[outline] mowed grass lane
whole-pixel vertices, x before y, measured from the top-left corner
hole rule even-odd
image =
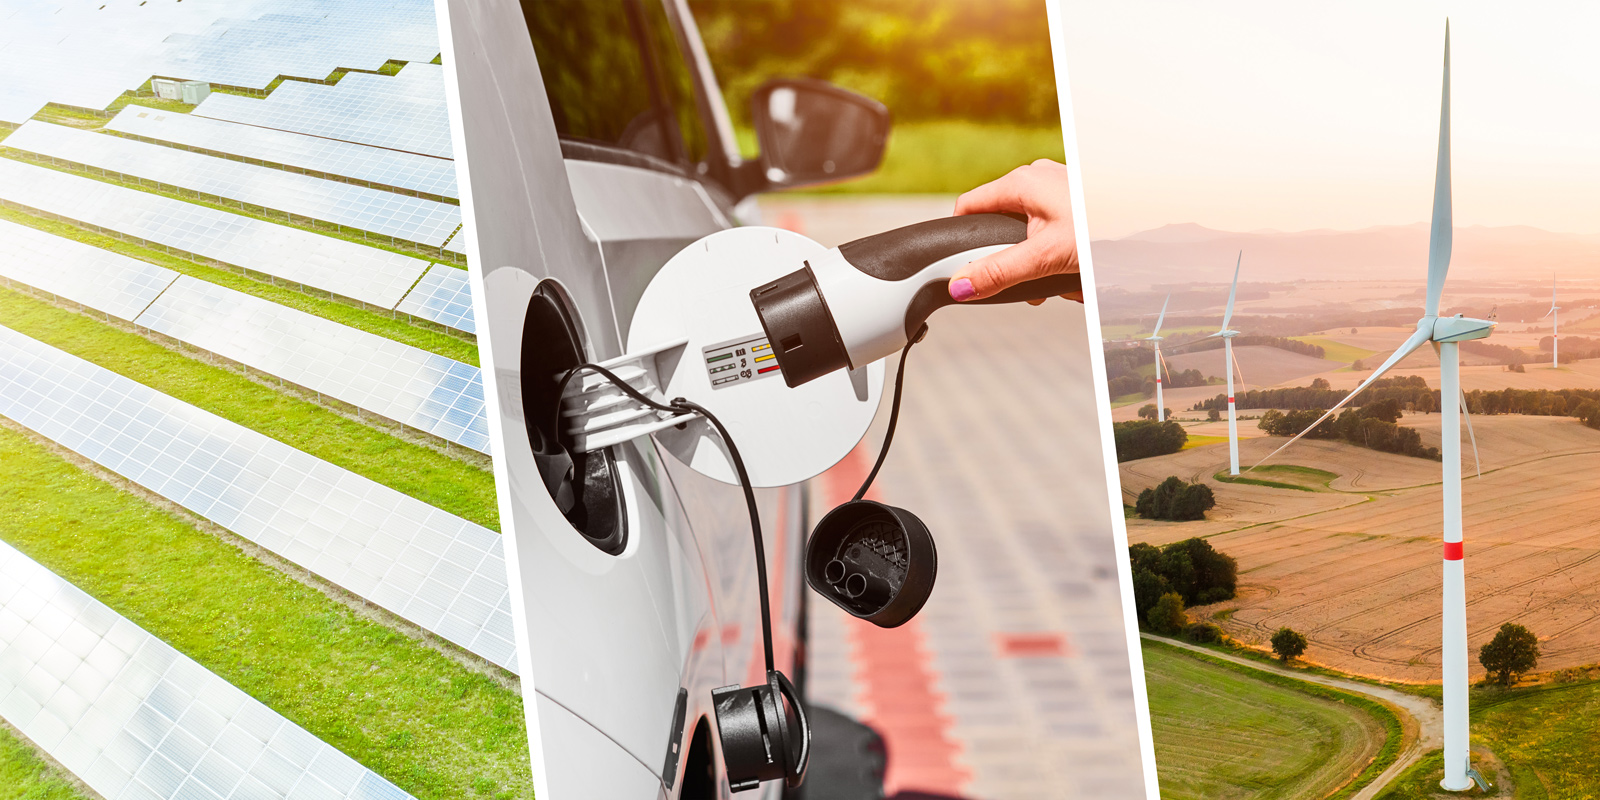
[[[31,295],[0,285],[0,324],[166,394],[251,429],[441,509],[494,530],[499,528],[498,509],[492,472],[415,443],[408,442],[311,401],[292,396],[227,369],[208,364],[99,319],[62,308]]]
[[[85,796],[68,783],[58,771],[39,758],[32,747],[5,727],[0,727],[0,800],[85,800]]]
[[[1146,641],[1142,646],[1161,794],[1164,799],[1322,798],[1351,779],[1382,749],[1387,735],[1382,724],[1362,710],[1258,678],[1247,672],[1190,657],[1174,648]]]
[[[525,800],[533,795],[521,697],[497,682],[293,579],[152,502],[111,485],[9,427],[0,427],[0,539],[289,719],[422,800],[473,798]]]

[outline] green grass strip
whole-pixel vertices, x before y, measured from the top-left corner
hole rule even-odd
[[[0,800],[86,800],[85,796],[73,786],[54,768],[41,759],[30,745],[5,728],[0,727]]]
[[[191,358],[137,334],[0,285],[0,321],[9,328],[229,420],[453,514],[498,531],[498,511],[492,472],[343,416],[326,407],[261,384],[235,372]]]
[[[0,428],[0,538],[234,685],[422,800],[492,797],[508,800],[533,796],[521,697],[498,683],[304,585],[149,502],[110,485],[9,428]]]
[[[1381,703],[1362,696],[1299,680],[1273,672],[1255,669],[1222,659],[1142,638],[1144,644],[1157,646],[1168,652],[1208,663],[1254,679],[1293,690],[1308,695],[1343,704],[1370,713],[1385,729],[1385,744],[1357,776],[1328,797],[1327,800],[1341,800],[1352,795],[1373,780],[1397,760],[1403,739],[1403,728],[1399,719],[1389,707]]]
[[[477,344],[444,332],[442,326],[436,330],[336,299],[329,293],[311,288],[302,290],[250,278],[234,271],[202,263],[87,230],[70,223],[50,219],[0,204],[0,218],[106,250],[134,258],[317,316],[475,366],[479,365]]]

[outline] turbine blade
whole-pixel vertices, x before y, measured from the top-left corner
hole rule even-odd
[[[1461,412],[1466,424],[1472,446],[1475,462],[1476,476],[1481,478],[1481,461],[1479,454],[1466,397],[1465,391],[1458,386],[1460,394]]]
[[[1238,259],[1236,262],[1236,269],[1227,302],[1224,319],[1222,325],[1222,330],[1227,330],[1230,322],[1235,300],[1240,265],[1242,262],[1242,252],[1241,250]]]
[[[1164,316],[1167,306],[1170,301],[1170,292],[1164,302],[1164,303],[1156,324],[1151,336],[1153,337],[1157,336],[1164,320]]]
[[[1541,320],[1549,317],[1556,310],[1552,307],[1547,313],[1540,318]]]
[[[1268,461],[1303,437],[1330,417],[1373,383],[1402,359],[1430,340],[1430,332],[1419,329],[1400,346],[1378,369],[1315,422],[1282,446],[1250,467],[1249,471]]]
[[[1239,391],[1246,391],[1246,384],[1241,370],[1238,364],[1236,352],[1233,356],[1233,368],[1239,380]]]
[[[1445,42],[1441,110],[1436,176],[1429,248],[1426,315],[1437,316],[1443,287],[1449,266],[1453,238],[1453,222],[1451,198],[1449,31],[1447,22]]]

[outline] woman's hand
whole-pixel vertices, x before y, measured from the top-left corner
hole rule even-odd
[[[1023,213],[1028,217],[1028,236],[1025,241],[974,261],[956,273],[948,284],[951,297],[960,302],[991,296],[1019,283],[1052,275],[1079,272],[1079,263],[1071,210],[1068,169],[1064,164],[1042,158],[1029,165],[1017,168],[1001,178],[968,191],[957,199],[955,210],[956,215],[993,212]],[[1061,296],[1082,303],[1081,291]],[[1029,302],[1036,306],[1042,299]]]

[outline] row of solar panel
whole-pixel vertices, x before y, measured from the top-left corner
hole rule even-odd
[[[106,800],[149,800],[179,798],[335,797],[365,800],[402,800],[410,795],[242,691],[8,545],[0,541],[0,716]]]
[[[410,303],[402,303],[430,266],[425,261],[290,227],[279,225],[10,159],[0,158],[0,200],[131,236],[182,251],[331,292],[384,308],[393,308],[447,324],[467,318],[462,309],[471,307],[464,276],[442,276],[431,283],[427,294]],[[461,289],[461,296],[441,295],[453,287]],[[456,322],[456,326],[472,332],[471,322]]]
[[[442,246],[462,223],[459,206],[222,158],[34,120],[11,133],[0,146],[290,214],[319,220],[423,245]]]
[[[131,322],[406,425],[485,453],[490,449],[481,371],[476,367],[151,264],[0,219],[0,275]],[[462,270],[437,268],[450,274]]]
[[[0,413],[33,431],[434,634],[515,673],[517,666],[502,538],[487,529],[1,326],[0,329]]]
[[[451,140],[442,79],[442,67],[424,63],[410,63],[396,76],[351,74],[333,86],[300,82],[284,82],[264,99],[214,93],[196,107],[194,115],[443,158],[452,158]]]

